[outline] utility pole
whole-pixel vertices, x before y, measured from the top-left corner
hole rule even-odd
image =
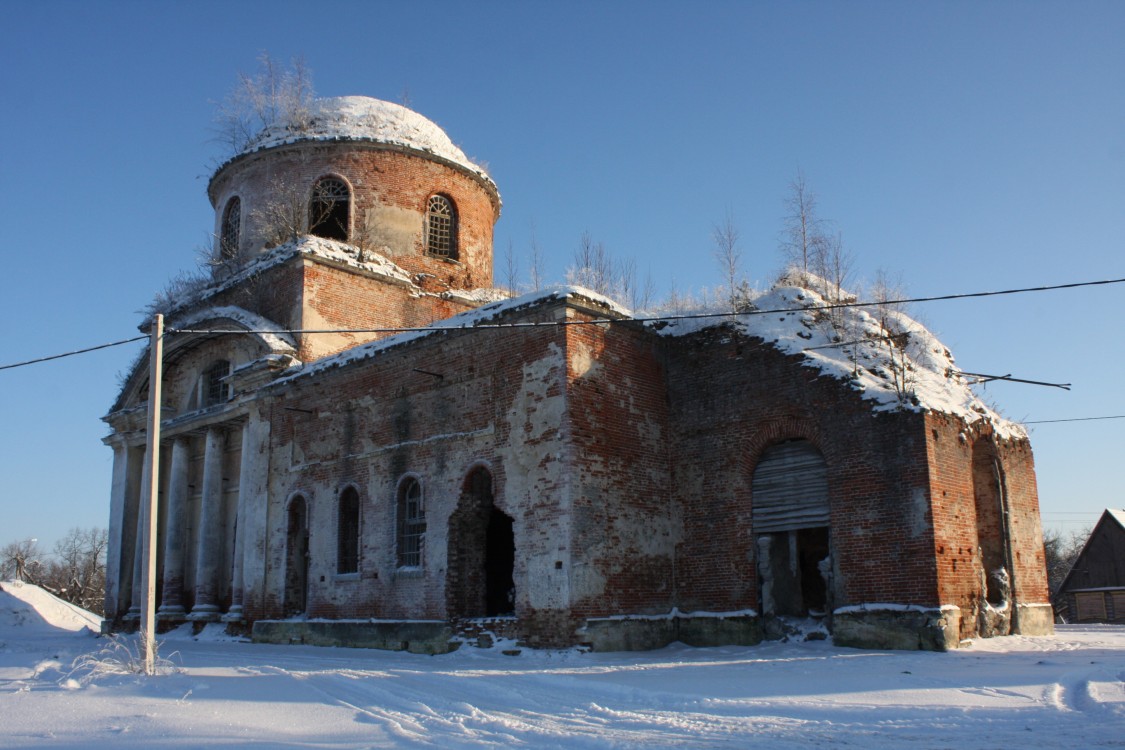
[[[155,671],[155,601],[156,545],[158,511],[159,461],[161,412],[162,358],[164,318],[162,314],[156,314],[153,319],[150,335],[150,373],[149,382],[146,477],[143,508],[144,522],[142,583],[141,638],[144,651],[144,670],[146,675],[153,675]]]

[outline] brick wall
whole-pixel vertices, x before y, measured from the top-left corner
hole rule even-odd
[[[961,637],[974,636],[978,613],[983,604],[982,578],[990,573],[988,560],[999,555],[999,563],[1011,569],[1012,595],[1016,604],[1040,604],[1048,601],[1044,555],[1033,460],[1029,444],[1024,440],[996,438],[988,425],[967,425],[957,417],[940,414],[927,414],[927,426],[931,434],[929,463],[934,488],[935,552],[941,604],[954,604],[962,609]],[[991,490],[996,484],[995,475],[987,471],[993,459],[999,461],[1003,494]],[[1003,524],[1002,502],[1007,510],[1007,525]],[[999,552],[988,550],[989,543],[999,545]]]
[[[492,232],[501,208],[494,186],[463,170],[413,153],[376,144],[344,142],[306,142],[268,149],[233,160],[215,175],[208,190],[216,210],[215,237],[219,236],[223,210],[232,196],[241,198],[242,223],[240,253],[246,259],[263,251],[261,211],[269,200],[297,201],[307,213],[307,198],[317,180],[326,176],[342,177],[350,186],[352,195],[349,236],[353,244],[364,244],[377,253],[389,252],[390,259],[412,273],[430,274],[446,288],[467,289],[492,286]],[[426,256],[423,245],[423,222],[429,197],[439,192],[453,200],[457,211],[459,258],[457,262]]]
[[[667,365],[674,485],[684,516],[683,540],[677,556],[677,591],[681,610],[760,608],[755,547],[751,523],[751,482],[758,457],[771,443],[798,438],[808,440],[821,450],[827,464],[832,538],[836,567],[834,606],[870,602],[937,604],[937,581],[933,571],[924,418],[911,412],[877,414],[845,384],[802,365],[802,357],[784,355],[772,347],[727,329],[712,329],[693,335],[669,339],[664,344]]]
[[[669,459],[668,408],[657,338],[637,326],[578,325],[567,328],[568,398],[568,422],[572,438],[574,495],[572,521],[573,547],[573,612],[584,617],[624,613],[667,614],[675,604],[675,550],[681,534],[680,514],[673,500]]]
[[[245,604],[251,619],[283,616],[287,501],[298,492],[309,504],[311,561],[308,614],[313,617],[445,618],[448,612],[445,588],[449,520],[461,500],[465,479],[474,468],[484,466],[492,475],[495,507],[513,518],[516,548],[517,613],[562,608],[558,543],[562,518],[561,423],[557,420],[536,421],[533,412],[564,396],[563,334],[560,329],[440,333],[379,354],[375,358],[266,391],[271,427],[269,453],[271,468],[268,507],[270,544],[260,569],[249,576],[261,581]],[[395,509],[398,485],[405,475],[416,476],[423,486],[427,524],[422,571],[399,571],[395,554]],[[360,498],[361,543],[359,575],[336,575],[336,501],[343,486],[355,486]]]

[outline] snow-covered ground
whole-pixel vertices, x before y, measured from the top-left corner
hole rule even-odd
[[[697,649],[677,645],[656,652],[604,654],[523,650],[516,656],[503,654],[512,644],[433,657],[383,651],[254,645],[229,639],[211,625],[197,640],[184,631],[165,635],[160,652],[175,668],[153,679],[109,671],[122,652],[106,650],[100,671],[71,666],[78,658],[103,651],[108,641],[92,635],[97,621],[31,586],[4,583],[0,592],[0,748],[80,748],[165,747],[466,748],[495,747],[572,748],[851,747],[872,748],[1125,748],[1125,628],[1112,626],[1063,626],[1055,637],[978,640],[971,648],[947,654],[850,650],[821,641],[762,644],[758,646]]]

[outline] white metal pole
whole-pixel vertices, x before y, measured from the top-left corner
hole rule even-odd
[[[153,675],[155,671],[155,595],[157,522],[158,516],[159,458],[160,438],[163,331],[164,323],[162,314],[155,314],[153,320],[150,336],[150,365],[147,442],[147,483],[143,502],[144,524],[142,583],[141,637],[144,654],[144,669],[146,675]]]

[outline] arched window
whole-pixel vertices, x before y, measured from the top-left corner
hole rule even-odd
[[[216,360],[206,368],[200,379],[199,403],[201,407],[206,407],[224,403],[230,399],[230,386],[225,382],[231,371],[230,362],[226,360]]]
[[[397,564],[399,568],[420,568],[422,564],[422,554],[426,525],[421,485],[416,478],[409,477],[399,487],[397,506]]]
[[[307,607],[309,556],[308,510],[306,501],[302,495],[295,495],[289,503],[287,528],[284,609],[287,617],[305,612]]]
[[[310,234],[334,240],[347,241],[351,198],[349,188],[343,180],[333,177],[326,177],[318,181],[314,186],[309,205],[309,216],[308,225]]]
[[[337,573],[342,574],[354,573],[358,572],[359,562],[359,496],[354,487],[346,487],[340,495],[338,507],[338,537],[337,560]]]
[[[228,201],[224,211],[220,231],[220,258],[225,259],[235,258],[238,254],[240,239],[241,206],[239,197],[235,196]]]
[[[428,204],[426,223],[426,253],[432,256],[453,260],[458,260],[457,225],[457,219],[455,207],[450,199],[442,195],[435,195],[430,197]]]

